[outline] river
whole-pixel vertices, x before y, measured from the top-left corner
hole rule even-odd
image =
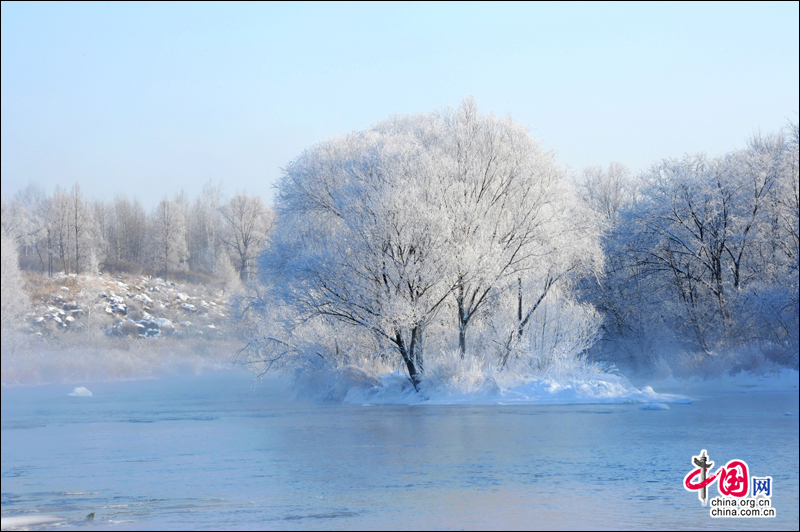
[[[99,528],[117,530],[148,529],[584,529],[798,529],[798,393],[740,390],[705,394],[702,386],[677,391],[694,397],[693,404],[672,404],[668,410],[642,410],[636,405],[558,405],[359,406],[287,400],[285,389],[274,380],[252,388],[250,376],[232,369],[199,375],[148,380],[84,383],[92,397],[68,397],[74,386],[56,385],[2,388],[2,527],[23,526],[47,529]],[[752,475],[773,477],[774,519],[712,519],[697,497],[683,488],[683,479],[702,448],[720,465],[737,458],[748,463]]]

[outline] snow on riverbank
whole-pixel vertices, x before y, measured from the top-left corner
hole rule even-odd
[[[47,515],[36,514],[36,515],[3,516],[0,520],[0,529],[5,530],[26,530],[30,527],[42,525],[55,526],[59,524],[63,524],[65,520],[59,517]]]
[[[466,393],[451,391],[444,387],[428,388],[417,394],[411,385],[408,377],[400,372],[381,376],[379,384],[370,388],[354,388],[348,391],[343,402],[353,404],[497,404],[501,405],[518,404],[554,405],[573,404],[611,404],[692,403],[692,398],[682,395],[656,393],[649,385],[639,389],[634,387],[624,378],[616,375],[600,374],[590,379],[557,381],[553,379],[521,379],[506,386],[501,386],[494,380],[489,380],[479,390]]]

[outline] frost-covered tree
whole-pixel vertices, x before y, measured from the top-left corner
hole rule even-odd
[[[441,171],[445,173],[446,191],[441,200],[448,222],[447,254],[450,258],[450,275],[455,288],[453,295],[458,325],[459,348],[462,358],[466,352],[468,327],[475,317],[500,294],[511,294],[516,306],[515,316],[508,318],[515,323],[515,330],[503,343],[508,349],[522,338],[538,306],[552,287],[584,274],[601,264],[602,252],[599,247],[599,225],[585,204],[575,194],[562,167],[521,127],[508,118],[500,119],[490,115],[481,115],[474,100],[468,98],[453,112],[443,113],[438,119],[439,131],[436,141],[443,152]]]
[[[330,140],[314,147],[288,166],[280,184],[277,205],[279,221],[268,259],[284,300],[308,318],[327,317],[370,331],[384,341],[392,344],[404,361],[414,385],[418,387],[424,367],[423,347],[425,329],[452,290],[446,275],[447,259],[444,253],[446,217],[427,202],[428,196],[439,193],[436,153],[420,149],[406,120],[381,124],[379,129]]]
[[[224,251],[219,251],[217,254],[217,258],[213,272],[216,280],[221,286],[226,293],[234,292],[240,285],[240,277],[232,263],[227,255]]]
[[[606,170],[599,166],[588,167],[583,170],[581,179],[578,180],[578,186],[584,198],[596,212],[602,214],[609,223],[614,223],[620,210],[636,200],[638,193],[638,181],[634,179],[629,168],[618,162],[611,162]]]
[[[176,271],[181,263],[187,259],[188,253],[186,242],[186,225],[184,215],[179,205],[173,201],[164,198],[155,209],[151,216],[148,246],[151,265],[155,272],[162,274],[165,281],[169,278],[170,272]]]
[[[42,270],[52,274],[56,265],[66,273],[86,271],[90,264],[96,264],[104,258],[105,246],[101,230],[97,222],[95,207],[82,195],[79,184],[75,184],[69,192],[57,186],[52,196],[33,193],[26,194],[26,199],[33,196],[34,200],[21,203],[14,217],[22,220],[25,228],[17,238],[22,245],[26,255],[34,251]]]
[[[38,206],[46,198],[46,194],[42,188],[32,183],[14,195],[11,202],[3,202],[3,230],[14,239],[18,246],[21,263],[32,265],[38,262],[44,264],[38,259],[37,244],[43,230],[42,220],[37,216]]]
[[[8,333],[18,329],[21,325],[20,321],[28,305],[28,298],[23,288],[23,279],[19,268],[17,246],[13,238],[4,231],[0,233],[2,240],[1,260],[2,268],[0,278],[2,285],[2,309],[0,313],[2,334],[5,338]]]
[[[143,250],[148,228],[147,214],[137,198],[131,199],[125,196],[119,195],[114,198],[109,247],[113,250],[113,258],[118,261],[124,261],[128,263],[139,264],[143,262]]]
[[[55,201],[53,197],[46,196],[35,206],[35,215],[37,220],[41,225],[41,229],[37,233],[34,245],[42,270],[47,272],[48,276],[52,276],[54,272],[56,243],[56,216]]]
[[[250,196],[245,192],[236,195],[219,210],[223,224],[220,236],[226,247],[227,253],[234,263],[243,281],[249,281],[254,271],[256,259],[263,250],[274,222],[275,217],[273,212],[265,206],[260,196]]]
[[[569,297],[569,279],[591,271],[603,256],[597,244],[598,226],[589,210],[566,181],[564,172],[525,130],[510,120],[481,115],[472,100],[467,100],[455,111],[392,119],[364,132],[336,138],[317,144],[287,166],[280,183],[276,208],[279,220],[264,260],[264,279],[278,303],[296,312],[296,319],[287,319],[287,338],[272,338],[275,344],[299,346],[310,322],[339,331],[349,329],[348,339],[371,338],[371,345],[361,344],[361,350],[381,356],[390,351],[398,355],[417,389],[425,370],[425,345],[440,351],[456,346],[463,359],[469,352],[467,331],[477,319],[481,324],[481,341],[503,346],[497,362],[507,363],[510,353],[520,354],[523,341],[540,333],[528,326],[537,320],[546,297],[555,302]],[[518,312],[499,318],[508,307]]]
[[[69,194],[69,210],[68,219],[69,235],[74,253],[74,271],[78,273],[95,268],[98,262],[104,258],[104,252],[102,244],[102,235],[95,216],[95,212],[91,204],[82,194],[80,186],[77,182],[72,188]]]
[[[54,245],[61,267],[61,271],[67,273],[72,270],[72,256],[71,238],[73,233],[70,229],[70,198],[66,191],[57,185],[53,198],[54,218],[53,223],[54,241]]]
[[[710,160],[702,154],[661,161],[644,174],[640,197],[623,208],[606,245],[609,269],[592,299],[607,316],[608,336],[617,346],[658,340],[709,354],[755,344],[796,354],[798,316],[796,238],[797,202],[796,150],[789,134],[752,137],[747,147]],[[644,350],[651,352],[659,350],[652,345]]]
[[[195,200],[189,212],[187,221],[188,231],[187,235],[190,258],[190,266],[194,269],[211,271],[215,270],[222,244],[221,237],[222,220],[220,210],[223,203],[222,188],[221,184],[215,186],[210,182],[203,187],[202,192]]]

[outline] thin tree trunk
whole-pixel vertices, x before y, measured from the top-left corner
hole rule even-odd
[[[408,347],[402,337],[401,331],[396,331],[394,341],[406,365],[412,383],[416,391],[420,392],[421,376],[423,369],[423,361],[421,347],[419,325],[411,330],[411,338]]]

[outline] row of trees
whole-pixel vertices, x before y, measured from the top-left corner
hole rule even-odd
[[[582,187],[585,196],[610,227],[603,244],[607,259],[606,273],[599,283],[588,284],[586,295],[605,316],[605,347],[613,357],[622,351],[642,361],[678,344],[689,350],[701,353],[721,353],[740,346],[756,345],[778,352],[783,359],[797,357],[798,335],[798,215],[800,208],[798,177],[798,126],[793,122],[784,133],[754,136],[745,148],[712,159],[701,154],[660,161],[635,179],[621,165],[612,165],[608,171],[590,169],[584,173]]]
[[[110,203],[86,201],[77,184],[69,192],[57,188],[52,197],[31,186],[3,206],[3,236],[15,239],[23,265],[49,272],[144,268],[166,278],[180,268],[218,274],[233,264],[244,281],[259,276],[246,303],[262,333],[243,353],[245,360],[264,371],[274,367],[369,367],[383,371],[395,361],[403,365],[418,389],[428,361],[443,354],[460,361],[480,360],[484,367],[542,372],[589,350],[614,361],[648,362],[670,350],[717,355],[746,345],[796,358],[798,347],[798,255],[800,247],[797,123],[780,134],[753,137],[745,148],[712,159],[701,154],[661,161],[636,177],[622,164],[589,168],[574,179],[514,120],[481,114],[469,98],[454,111],[393,118],[368,130],[319,142],[285,167],[279,186],[274,215],[259,198],[240,193],[226,201],[219,187],[207,185],[193,203],[183,194],[164,200],[148,214],[137,200],[119,197]]]
[[[234,267],[242,280],[249,280],[256,272],[256,259],[263,249],[275,217],[259,196],[251,196],[244,192],[227,199],[223,197],[221,187],[208,184],[192,203],[184,192],[171,199],[165,198],[148,214],[138,199],[119,196],[110,202],[88,200],[77,183],[68,192],[58,186],[51,196],[33,184],[16,195],[11,201],[2,203],[2,233],[17,242],[21,264],[28,269],[37,269],[50,275],[58,271],[70,273],[98,272],[102,269],[113,271],[147,271],[168,279],[178,271],[187,270],[209,274]]]

